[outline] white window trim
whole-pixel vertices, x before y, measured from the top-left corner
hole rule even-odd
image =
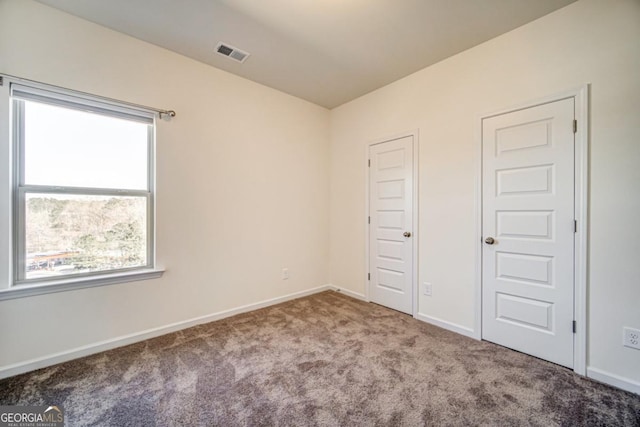
[[[63,279],[55,280],[42,281],[32,284],[24,284],[8,288],[0,291],[0,301],[65,291],[69,291],[100,286],[117,284],[143,280],[160,278],[163,274],[165,270],[157,267],[148,269],[140,269],[133,271],[119,271],[106,274],[98,274],[91,276],[79,277],[67,276]]]
[[[7,244],[0,247],[0,301],[10,299],[134,281],[160,278],[165,270],[157,267],[155,248],[155,126],[156,112],[132,107],[99,97],[33,82],[25,84],[23,80],[4,76],[0,89],[0,101],[4,104],[0,109],[0,113],[9,118],[6,122],[7,127],[0,125],[0,141],[5,140],[0,151],[0,160],[9,166],[7,173],[0,175],[0,197],[4,198],[0,203],[0,232],[7,231]],[[22,181],[20,175],[24,169],[20,162],[24,158],[19,151],[23,145],[12,129],[16,129],[18,117],[12,114],[14,102],[11,97],[11,85],[60,101],[61,106],[70,103],[86,106],[88,110],[96,108],[108,112],[113,112],[115,116],[136,116],[151,123],[148,139],[148,154],[147,158],[148,190],[131,190],[80,188],[73,187],[20,185]],[[143,266],[109,271],[100,271],[49,278],[26,279],[18,273],[24,270],[24,257],[20,255],[24,246],[23,223],[24,213],[21,212],[26,192],[35,192],[71,194],[134,196],[144,196],[147,200],[147,264]]]

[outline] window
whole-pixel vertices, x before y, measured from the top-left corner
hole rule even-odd
[[[11,83],[10,94],[11,98],[14,169],[13,173],[14,285],[20,285],[88,279],[154,268],[154,113],[61,90]]]

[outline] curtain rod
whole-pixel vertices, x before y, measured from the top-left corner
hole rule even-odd
[[[78,94],[97,99],[110,103],[125,105],[133,108],[150,111],[157,113],[160,119],[169,120],[176,116],[176,112],[172,110],[161,109],[144,105],[102,96],[50,84],[19,77],[4,73],[0,73],[0,86],[4,86],[3,77],[14,80],[39,85],[43,85],[62,90],[74,92]]]

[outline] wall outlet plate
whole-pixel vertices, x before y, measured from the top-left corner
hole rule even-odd
[[[283,280],[285,280],[289,279],[289,272],[288,268],[283,268],[281,273],[282,279]]]
[[[636,329],[627,327],[623,327],[623,344],[624,346],[640,350],[640,329]]]
[[[423,295],[428,296],[432,296],[432,287],[431,283],[425,282],[423,284]]]

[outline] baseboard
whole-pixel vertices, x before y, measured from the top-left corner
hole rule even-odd
[[[27,361],[0,367],[0,379],[6,378],[57,364],[104,351],[146,340],[201,324],[207,323],[243,313],[266,307],[328,290],[335,290],[334,286],[328,285],[322,286],[274,298],[211,314],[190,319],[155,328],[99,342]]]
[[[329,284],[328,287],[334,291],[342,293],[351,297],[357,299],[367,302],[369,302],[368,301],[365,295],[348,289]]]
[[[619,388],[626,391],[640,395],[640,383],[596,368],[587,367],[587,377],[600,382]]]
[[[427,315],[420,313],[418,313],[416,317],[417,319],[434,325],[465,336],[476,339],[476,335],[473,329],[466,327],[447,321],[443,320]]]
[[[459,325],[430,316],[424,314],[418,313],[416,317],[417,319],[456,333],[476,339],[479,339],[473,329]],[[359,293],[330,284],[327,287],[336,291],[357,299],[368,302],[367,297],[363,294]]]

